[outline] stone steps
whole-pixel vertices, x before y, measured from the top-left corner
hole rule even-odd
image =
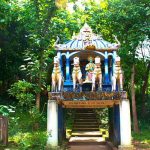
[[[97,124],[90,124],[92,125],[86,124],[74,124],[73,128],[74,127],[75,127],[78,128],[76,127],[82,128],[91,126],[89,127],[99,127],[99,125]]]
[[[92,135],[97,136],[101,136],[102,134],[98,131],[88,131],[90,132],[86,131],[88,132],[80,131],[75,131],[77,132],[73,132],[72,135],[75,136],[86,136],[90,135],[94,136]]]
[[[93,122],[97,122],[97,119],[95,118],[77,118],[79,119],[75,119],[74,122],[84,122],[82,121],[92,123]]]
[[[71,142],[100,142],[104,139],[101,137],[70,137],[72,138],[68,141]]]
[[[73,123],[76,124],[74,123],[83,124],[98,124],[97,120],[91,122],[90,123],[88,119],[88,121],[82,120],[75,120],[77,121]]]
[[[98,131],[100,129],[98,128],[73,128],[73,131]]]
[[[85,144],[83,143],[89,144],[100,145],[100,143],[105,141],[105,140],[99,130],[99,125],[95,114],[93,110],[91,109],[78,109],[76,112],[74,120],[73,128],[71,138],[69,139],[69,143],[72,144]]]
[[[88,119],[92,119],[90,120],[94,119],[97,120],[97,118],[92,116],[76,116],[79,118],[76,118],[76,120],[81,119],[86,119],[84,120]]]
[[[82,140],[85,136],[86,138],[88,137],[92,137],[96,139],[98,137],[102,137],[102,136],[99,131],[99,125],[97,121],[96,116],[92,109],[91,110],[85,109],[79,110],[79,108],[76,112],[74,120],[74,123],[72,133],[72,137],[82,137]],[[91,134],[91,132],[96,132],[96,131],[100,134]],[[86,135],[83,133],[87,133]],[[76,134],[79,133],[81,134]]]

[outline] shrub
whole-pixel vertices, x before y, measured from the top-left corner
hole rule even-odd
[[[47,137],[46,132],[36,132],[28,133],[30,132],[24,133],[20,132],[18,133],[10,139],[10,140],[14,141],[17,146],[19,150],[43,150],[45,149]]]
[[[35,97],[32,93],[33,89],[33,84],[28,82],[24,80],[23,81],[19,80],[18,82],[14,83],[8,91],[10,95],[16,97],[17,100],[19,100],[19,104],[22,106],[24,105],[29,106],[31,105],[34,100],[35,102]]]

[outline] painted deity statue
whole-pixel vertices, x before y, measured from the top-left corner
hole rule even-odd
[[[85,69],[86,71],[86,77],[85,82],[92,82],[93,70],[94,72],[95,64],[93,62],[93,58],[91,57],[88,58],[89,63],[87,64]]]
[[[120,57],[117,56],[116,59],[115,68],[114,73],[112,77],[112,91],[115,91],[116,89],[116,85],[118,82],[118,87],[121,92],[123,89],[123,73],[120,63]]]
[[[102,89],[102,77],[101,64],[100,57],[96,56],[98,57],[95,57],[95,67],[93,72],[92,81],[92,91],[96,90],[95,89],[96,81],[98,81],[98,90],[101,91]]]
[[[73,69],[72,75],[73,83],[73,91],[76,91],[77,81],[79,83],[80,89],[80,93],[82,90],[82,74],[81,69],[79,63],[79,57],[75,57],[74,59],[74,63],[73,66],[74,64]]]
[[[55,56],[54,59],[54,65],[52,75],[52,92],[58,92],[62,91],[63,87],[63,81],[64,81],[61,70],[59,60],[57,56]]]

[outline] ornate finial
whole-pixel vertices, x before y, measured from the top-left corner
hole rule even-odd
[[[59,36],[57,36],[57,40],[55,41],[54,46],[56,46],[60,40]]]
[[[90,26],[89,26],[86,22],[82,28],[81,28],[80,32],[91,32],[92,34],[92,30]]]
[[[116,46],[119,47],[121,44],[119,40],[118,40],[116,35],[113,35],[113,37],[114,37],[116,42],[117,42]]]

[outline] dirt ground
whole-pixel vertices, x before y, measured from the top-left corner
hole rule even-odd
[[[84,142],[86,143],[82,142],[84,143],[72,143],[68,144],[68,150],[108,150],[108,148],[106,144],[96,143]]]

